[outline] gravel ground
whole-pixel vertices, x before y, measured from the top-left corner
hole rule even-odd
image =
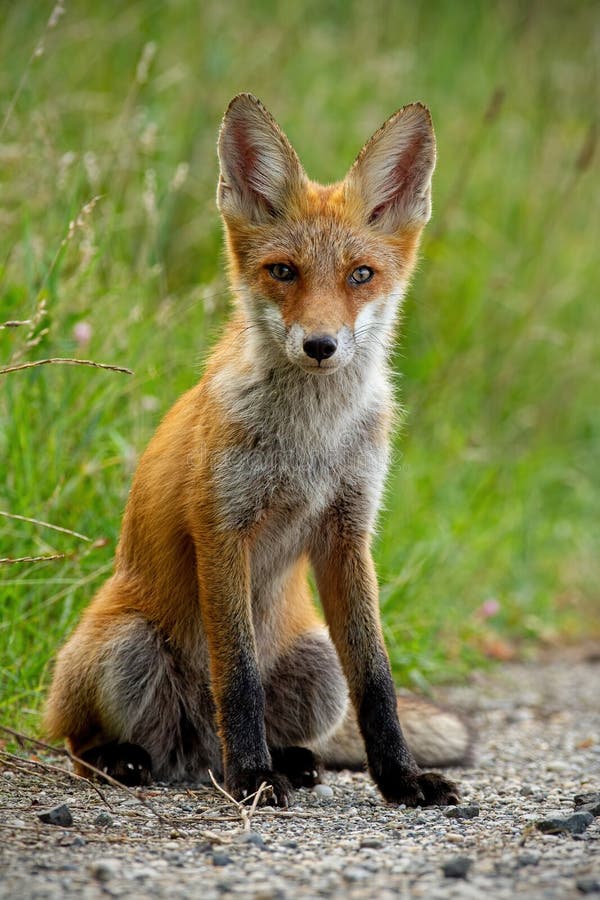
[[[236,809],[212,789],[151,788],[143,795],[164,820],[120,789],[102,788],[104,799],[85,783],[41,771],[22,772],[11,762],[0,763],[0,896],[13,898],[196,897],[206,900],[228,894],[257,898],[336,897],[512,898],[567,898],[600,893],[600,797],[588,800],[589,811],[574,816],[576,795],[600,791],[600,654],[581,655],[530,665],[507,665],[490,675],[476,675],[469,685],[445,690],[440,698],[465,710],[479,734],[477,761],[473,769],[450,771],[463,787],[460,811],[437,809],[410,810],[385,805],[366,774],[327,773],[327,785],[299,793],[289,813],[260,808],[245,824]],[[68,828],[40,822],[39,813],[61,804],[67,804],[73,821]],[[554,818],[568,821],[544,827],[581,832],[542,833],[535,823]]]

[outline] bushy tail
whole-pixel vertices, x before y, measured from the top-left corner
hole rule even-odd
[[[442,708],[433,703],[413,695],[403,694],[398,697],[398,712],[402,728],[408,744],[418,764],[425,767],[462,766],[471,764],[473,752],[473,737],[469,728],[456,712]],[[341,726],[325,740],[310,747],[322,758],[326,767],[337,769],[345,768],[356,769],[364,767],[366,760],[364,745],[354,711],[350,708]]]

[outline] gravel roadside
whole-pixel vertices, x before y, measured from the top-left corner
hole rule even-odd
[[[419,897],[430,898],[564,898],[600,895],[600,795],[575,802],[575,796],[600,792],[600,654],[588,654],[586,658],[562,658],[530,665],[506,665],[491,674],[476,675],[468,685],[443,690],[437,697],[465,711],[479,735],[476,766],[468,770],[449,770],[463,788],[460,808],[408,810],[385,805],[367,776],[361,773],[326,773],[326,786],[299,792],[289,813],[260,808],[244,823],[237,810],[213,789],[149,788],[144,795],[154,812],[117,788],[101,788],[108,805],[88,784],[33,769],[28,774],[9,763],[0,763],[0,897],[14,898],[197,897],[207,900],[229,894],[257,898],[334,897],[363,898]],[[68,826],[40,821],[39,815],[63,803],[69,808],[57,814]]]

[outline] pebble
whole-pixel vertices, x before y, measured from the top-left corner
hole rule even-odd
[[[600,893],[600,875],[597,877],[592,876],[590,877],[581,877],[576,882],[576,887],[581,893],[586,894]]]
[[[140,867],[135,869],[135,870],[132,874],[135,879],[140,880],[153,879],[157,877],[157,870],[150,867]]]
[[[313,793],[317,796],[323,799],[329,799],[334,796],[334,792],[332,788],[328,785],[324,784],[317,784],[313,789]]]
[[[224,867],[230,865],[233,861],[227,854],[220,852],[215,852],[212,856],[212,864],[217,867]]]
[[[538,864],[540,859],[540,855],[541,854],[527,851],[519,855],[517,859],[517,866],[522,867],[529,866]]]
[[[117,859],[109,858],[101,858],[90,863],[88,869],[93,878],[101,882],[106,882],[119,875],[121,869],[121,865]]]
[[[383,841],[376,837],[370,836],[366,836],[360,840],[360,844],[359,845],[361,849],[380,849],[384,847]]]
[[[475,804],[462,806],[450,806],[444,809],[443,813],[446,818],[463,819],[471,819],[479,816],[480,810],[479,806]]]
[[[263,838],[258,832],[252,831],[247,831],[249,832],[244,832],[239,836],[238,841],[240,843],[252,844],[262,849],[265,848],[265,843]]]
[[[469,857],[456,857],[445,862],[442,867],[443,874],[447,878],[466,879],[469,871],[472,866],[473,862]]]
[[[112,826],[114,823],[112,816],[107,812],[103,810],[97,814],[93,820],[93,824],[101,827],[108,826]]]
[[[600,792],[590,792],[579,795],[576,795],[574,799],[574,805],[577,810],[583,810],[588,812],[595,816],[600,816]]]
[[[367,868],[355,865],[352,865],[345,868],[342,873],[344,879],[350,883],[363,881],[369,878],[371,874]]]
[[[37,813],[37,818],[43,823],[57,826],[68,827],[73,824],[73,819],[72,814],[69,808],[66,804],[60,804],[48,810]]]
[[[581,811],[564,818],[558,817],[535,821],[536,828],[541,832],[547,835],[556,835],[565,833],[576,834],[582,834],[592,822],[594,818],[592,814],[586,811]]]

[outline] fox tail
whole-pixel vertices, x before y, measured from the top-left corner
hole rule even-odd
[[[473,762],[474,739],[471,729],[456,712],[441,707],[429,701],[410,694],[399,694],[398,699],[398,713],[404,735],[418,765],[425,767],[466,766]],[[323,741],[310,747],[320,757],[327,768],[338,769],[362,769],[366,763],[365,749],[354,710],[350,707],[341,725]]]

